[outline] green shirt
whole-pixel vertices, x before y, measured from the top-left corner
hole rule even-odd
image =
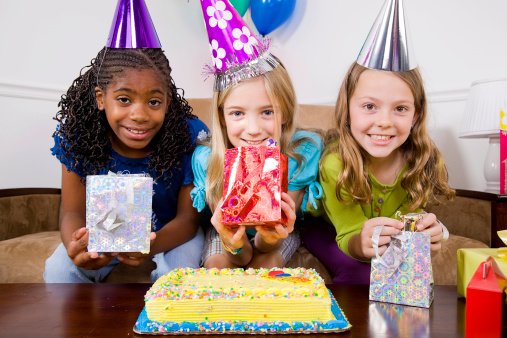
[[[372,186],[373,198],[371,204],[365,205],[350,201],[350,195],[342,188],[341,192],[344,197],[346,202],[343,203],[338,200],[335,193],[336,189],[336,184],[338,175],[342,168],[342,163],[337,153],[327,154],[323,160],[322,167],[319,177],[319,182],[322,186],[323,190],[323,196],[322,201],[323,207],[316,210],[312,208],[309,210],[312,215],[317,216],[322,215],[329,223],[333,224],[336,229],[337,234],[336,241],[340,249],[350,257],[348,245],[350,239],[354,234],[359,234],[365,221],[377,217],[385,217],[396,218],[395,214],[398,210],[403,214],[411,212],[419,212],[423,209],[408,210],[409,199],[408,194],[401,186],[401,178],[403,174],[407,169],[407,164],[402,168],[393,185],[386,185],[379,183],[377,179],[370,173],[369,174]]]

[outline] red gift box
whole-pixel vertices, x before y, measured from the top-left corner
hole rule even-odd
[[[233,227],[241,225],[248,227],[254,227],[258,225],[271,226],[280,223],[286,226],[287,218],[281,208],[281,192],[288,192],[288,157],[280,153],[279,147],[265,146],[251,146],[227,149],[225,154],[223,199],[222,210],[222,224]]]
[[[466,314],[466,337],[502,337],[502,330],[505,336],[506,312],[503,308],[505,301],[505,295],[504,291],[507,281],[494,259],[490,255],[485,262],[481,263],[467,287]]]

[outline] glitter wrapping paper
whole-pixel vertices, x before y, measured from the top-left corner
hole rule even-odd
[[[112,174],[108,175],[93,175],[87,176],[86,187],[86,226],[89,231],[88,252],[139,252],[148,253],[150,248],[150,242],[149,238],[151,230],[152,200],[153,179],[144,175],[121,175]]]
[[[230,149],[226,150],[224,168],[224,184],[223,193],[224,201],[222,205],[222,223],[232,227],[243,225],[247,227],[254,227],[258,225],[273,226],[278,223],[286,225],[287,219],[281,208],[281,192],[287,192],[288,186],[288,158],[280,153],[279,147],[265,146],[250,146]]]
[[[371,262],[370,290],[369,299],[376,301],[421,307],[429,308],[433,300],[434,294],[434,283],[432,271],[430,248],[430,235],[425,233],[417,232],[402,231],[398,236],[392,238],[390,244],[393,250],[388,250],[382,255],[381,259],[377,258],[373,258]]]

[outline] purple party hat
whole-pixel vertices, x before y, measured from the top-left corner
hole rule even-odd
[[[162,48],[146,5],[144,0],[119,0],[116,9],[106,46],[109,48]]]
[[[278,66],[279,62],[268,51],[269,44],[268,40],[260,41],[251,31],[249,27],[231,4],[226,0],[201,0],[201,5],[209,40],[210,47],[212,55],[212,64],[206,66],[205,73],[215,75],[214,91],[221,91],[237,83],[241,80],[257,76],[272,70]]]
[[[366,40],[360,52],[356,62],[361,65],[368,68],[373,69],[389,71],[407,71],[417,67],[417,63],[412,48],[404,13],[402,0],[386,0],[375,22],[372,27]]]

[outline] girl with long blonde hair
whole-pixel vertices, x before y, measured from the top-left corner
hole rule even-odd
[[[299,229],[294,229],[297,209],[306,209],[307,200],[316,205],[315,200],[320,194],[320,187],[316,181],[322,144],[319,136],[312,132],[297,129],[297,114],[299,109],[290,77],[283,65],[279,64],[276,68],[261,75],[246,79],[224,90],[215,92],[212,103],[212,136],[208,142],[196,148],[192,160],[195,180],[192,195],[196,209],[201,210],[207,205],[213,212],[206,234],[202,262],[206,268],[265,267],[283,267],[300,245]],[[254,145],[264,145],[270,137],[278,142],[281,152],[289,157],[289,176],[288,194],[282,193],[282,209],[288,217],[288,227],[278,224],[273,228],[258,226],[253,229],[246,229],[244,225],[232,230],[220,223],[223,189],[225,149]]]
[[[201,5],[212,56],[212,65],[205,66],[214,76],[214,93],[212,103],[212,136],[194,151],[192,162],[195,188],[191,192],[194,207],[201,211],[206,207],[207,211],[202,215],[207,228],[202,259],[203,266],[207,268],[225,268],[248,267],[260,268],[283,267],[300,245],[299,231],[294,228],[296,213],[300,208],[304,210],[308,201],[316,206],[315,198],[320,198],[321,187],[316,181],[322,145],[319,135],[312,132],[297,130],[297,119],[299,108],[293,86],[287,71],[278,59],[268,52],[269,42],[258,40],[230,2],[218,0],[202,0]],[[233,229],[221,223],[221,209],[224,180],[224,159],[226,149],[262,145],[267,145],[270,139],[276,141],[282,153],[288,156],[288,193],[281,192],[281,208],[287,217],[286,227],[281,222],[271,227],[258,226],[246,229],[245,224]]]

